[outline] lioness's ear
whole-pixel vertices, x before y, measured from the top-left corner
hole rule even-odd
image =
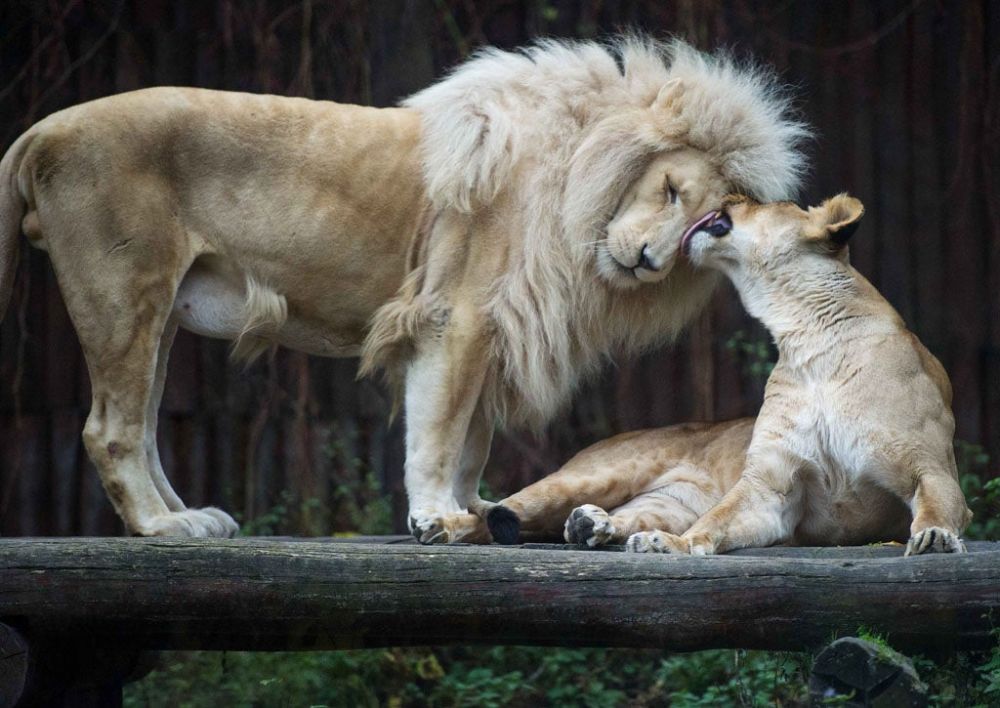
[[[815,212],[819,223],[819,237],[829,241],[834,248],[839,249],[846,245],[848,241],[857,229],[864,212],[864,206],[859,200],[844,193],[830,198],[824,201]]]

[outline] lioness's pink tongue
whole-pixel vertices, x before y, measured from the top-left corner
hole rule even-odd
[[[712,223],[719,215],[720,211],[712,211],[705,214],[686,230],[682,237],[681,246],[681,252],[687,255],[690,238],[701,228]]]

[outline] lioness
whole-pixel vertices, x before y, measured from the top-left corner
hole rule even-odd
[[[625,541],[629,551],[710,554],[748,546],[849,544],[908,539],[906,554],[965,551],[960,535],[972,517],[958,484],[954,454],[950,383],[941,365],[907,329],[893,307],[848,263],[847,244],[864,211],[860,201],[842,194],[806,211],[790,203],[761,205],[745,198],[727,198],[724,208],[701,219],[687,232],[682,245],[694,264],[721,269],[735,285],[747,310],[766,325],[777,343],[780,357],[768,381],[760,417],[720,424],[684,426],[621,435],[583,451],[558,472],[501,503],[519,515],[527,532],[551,535],[571,505],[590,502],[572,511],[565,523],[566,540],[594,545]]]
[[[716,278],[676,258],[685,227],[734,188],[764,199],[784,198],[796,190],[803,162],[797,145],[808,131],[788,114],[788,102],[768,73],[674,44],[627,37],[611,44],[542,42],[522,52],[485,51],[399,108],[377,109],[320,101],[176,88],[154,88],[102,99],[53,114],[28,130],[0,161],[0,305],[7,306],[21,229],[32,246],[47,250],[91,373],[93,405],[82,436],[109,496],[130,532],[146,535],[230,536],[237,525],[220,509],[186,509],[163,474],[156,446],[156,419],[169,350],[177,327],[236,341],[235,355],[249,358],[273,343],[324,356],[362,356],[362,374],[384,369],[406,407],[406,481],[412,532],[423,542],[458,540],[461,533],[444,522],[448,513],[490,510],[476,493],[495,425],[542,424],[567,402],[579,382],[611,354],[639,350],[671,338],[707,300]]]

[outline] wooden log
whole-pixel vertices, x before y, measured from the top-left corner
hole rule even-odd
[[[16,617],[33,636],[79,634],[141,649],[313,649],[456,643],[623,646],[689,650],[730,647],[795,650],[817,647],[834,636],[853,634],[861,625],[883,634],[900,650],[985,648],[995,642],[986,616],[1000,609],[1000,544],[973,544],[969,554],[902,558],[899,546],[874,549],[896,557],[871,558],[869,549],[806,549],[770,549],[765,553],[698,558],[514,547],[425,547],[399,543],[339,543],[258,539],[178,540],[104,538],[100,539],[0,539],[0,618]]]

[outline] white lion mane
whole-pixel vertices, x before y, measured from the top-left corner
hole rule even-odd
[[[543,40],[518,52],[486,48],[436,84],[407,99],[403,104],[423,113],[423,166],[432,212],[475,214],[501,207],[514,244],[509,269],[493,286],[488,308],[494,334],[484,392],[490,416],[509,423],[545,424],[570,398],[576,386],[615,353],[638,351],[671,339],[700,310],[710,295],[716,278],[679,267],[662,282],[628,291],[599,284],[588,244],[601,237],[621,197],[657,153],[687,145],[703,151],[734,188],[762,201],[784,200],[796,194],[806,165],[799,147],[810,131],[793,116],[787,92],[769,71],[720,53],[709,56],[678,40],[661,42],[629,34],[608,43]],[[406,359],[424,327],[440,321],[440,300],[426,290],[421,272],[433,255],[425,252],[395,299],[378,311],[363,351],[362,375],[380,366],[400,385]],[[683,87],[670,102],[669,116],[649,110],[661,91]],[[423,249],[433,251],[433,238]]]

